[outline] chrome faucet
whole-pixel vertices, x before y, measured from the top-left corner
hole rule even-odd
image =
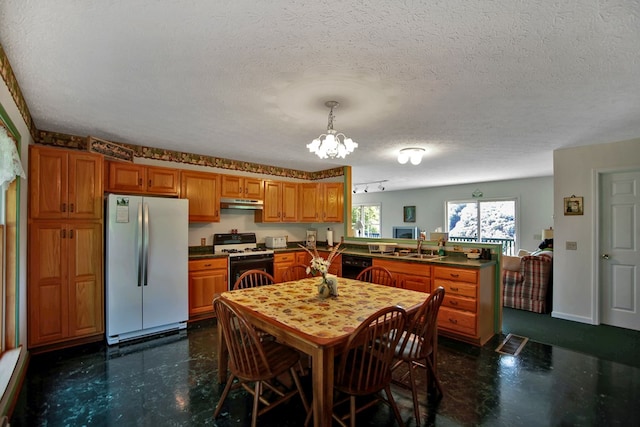
[[[422,247],[423,241],[422,239],[418,239],[417,246],[417,254],[421,254],[422,252]]]

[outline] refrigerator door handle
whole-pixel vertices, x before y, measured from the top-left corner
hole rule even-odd
[[[143,216],[142,203],[138,204],[137,227],[137,234],[138,232],[137,241],[137,249],[138,271],[138,276],[137,285],[139,288],[142,284],[143,274],[143,226]]]
[[[144,203],[144,233],[143,231],[144,238],[143,261],[144,261],[143,278],[143,286],[147,286],[148,278],[148,273],[149,265],[148,267],[149,255],[149,207],[148,203]]]

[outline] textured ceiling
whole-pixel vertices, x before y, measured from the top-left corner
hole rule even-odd
[[[638,1],[552,0],[361,1],[322,0],[300,1],[116,0],[86,1],[1,0],[0,5],[0,37],[38,129],[73,134],[312,171],[350,164],[354,183],[385,180],[386,190],[551,175],[553,149],[610,142],[640,137],[640,5]],[[328,100],[340,101],[333,126],[359,142],[359,148],[344,160],[320,160],[306,150],[306,144],[326,130],[328,110],[323,104]],[[401,165],[395,160],[399,149],[409,146],[425,147],[427,154],[420,166]]]

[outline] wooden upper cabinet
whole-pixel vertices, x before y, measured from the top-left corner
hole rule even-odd
[[[179,187],[179,169],[150,166],[119,162],[108,162],[108,181],[106,190],[112,192],[119,192],[139,194],[178,195]]]
[[[189,222],[220,222],[220,205],[219,201],[220,181],[220,175],[212,173],[182,170],[180,178],[181,184],[181,198],[189,199]]]
[[[29,164],[29,207],[30,217],[36,219],[101,219],[103,214],[102,198],[103,194],[103,155],[57,148],[36,146],[32,145],[30,149]]]
[[[344,206],[344,195],[343,191],[344,187],[343,183],[323,183],[322,199],[322,222],[343,222],[344,216],[343,210]]]
[[[147,186],[145,191],[148,193],[172,195],[177,195],[180,187],[179,178],[179,169],[159,167],[152,167],[148,166],[146,169],[146,182]]]
[[[343,183],[305,183],[299,185],[299,195],[300,199],[299,208],[299,218],[300,222],[343,222],[344,215],[343,210],[344,204]]]
[[[255,222],[298,222],[298,184],[291,182],[285,182],[266,180],[264,182],[264,208],[255,212]]]
[[[263,188],[263,180],[254,178],[251,178],[234,175],[222,175],[221,182],[221,197],[240,198],[263,200],[264,195]]]
[[[299,218],[300,222],[319,222],[321,219],[320,214],[321,208],[320,199],[321,201],[320,190],[321,185],[317,183],[304,183],[299,185],[299,200],[300,198]]]

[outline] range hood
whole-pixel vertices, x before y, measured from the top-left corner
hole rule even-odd
[[[264,204],[263,200],[248,199],[230,198],[221,198],[220,203],[221,209],[234,209],[257,210],[262,210]]]

